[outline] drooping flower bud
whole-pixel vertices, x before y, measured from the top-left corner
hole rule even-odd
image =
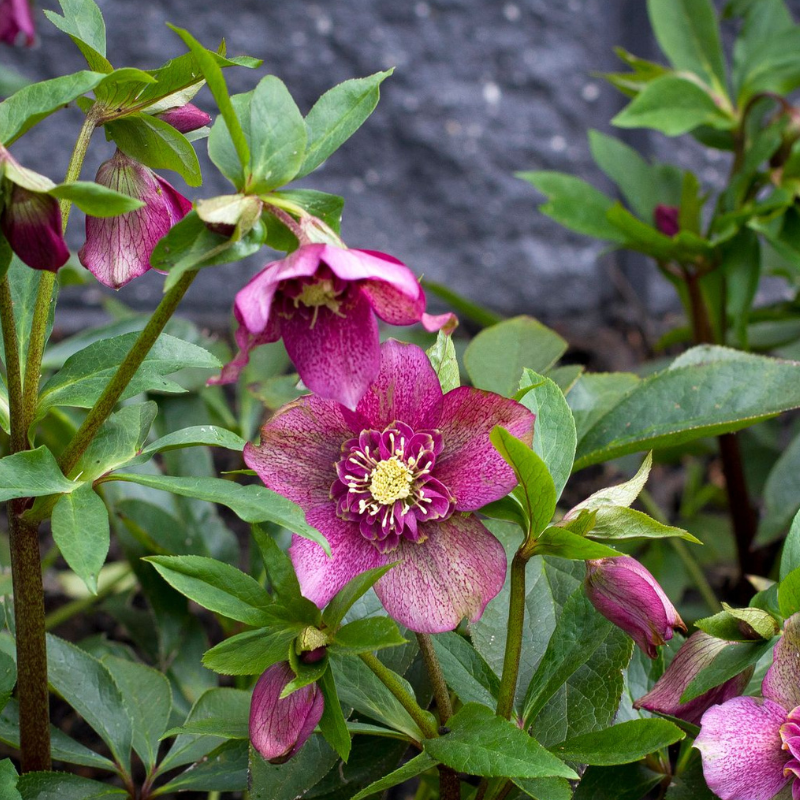
[[[210,115],[191,103],[186,104],[168,109],[155,115],[160,119],[166,122],[181,133],[189,133],[209,124],[211,120]]]
[[[634,707],[677,717],[694,724],[699,724],[704,712],[713,705],[720,704],[742,693],[753,673],[753,667],[749,668],[722,684],[687,702],[681,702],[680,698],[693,679],[726,647],[735,643],[713,637],[702,631],[696,631],[683,644],[667,669],[650,692],[635,701]]]
[[[269,667],[260,677],[254,689],[251,704],[249,723],[249,732],[252,745],[264,758],[272,763],[282,763],[288,760],[300,750],[318,723],[323,713],[324,699],[321,691],[315,683],[305,686],[280,700],[281,691],[296,677],[287,661]]]
[[[118,150],[114,156],[100,166],[96,178],[97,183],[143,201],[145,206],[115,217],[101,218],[86,216],[86,242],[79,252],[79,260],[102,284],[118,289],[150,269],[150,257],[157,242],[191,210],[191,202],[174,189],[169,183],[147,167]]]
[[[658,654],[656,648],[672,638],[674,629],[679,628],[687,630],[678,613],[657,582],[647,569],[631,557],[623,556],[588,561],[585,588],[587,596],[598,612],[630,635],[638,646],[652,659]]]
[[[680,209],[674,206],[660,205],[660,204],[655,207],[653,216],[656,229],[664,235],[672,237],[678,234],[680,230],[679,218]]]
[[[35,27],[31,8],[28,0],[0,0],[0,41],[13,46],[17,44],[21,34],[27,47],[31,47],[35,41]]]

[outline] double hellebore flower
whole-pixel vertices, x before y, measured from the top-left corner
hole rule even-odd
[[[79,260],[104,285],[117,289],[150,269],[150,257],[156,244],[169,230],[191,210],[191,202],[174,189],[169,183],[143,164],[129,157],[118,149],[113,157],[101,165],[96,176],[97,183],[143,201],[145,206],[115,217],[101,218],[86,216],[86,242],[79,252]]]
[[[723,703],[743,692],[753,672],[752,667],[692,700],[681,703],[680,698],[694,678],[707,666],[711,664],[716,656],[732,642],[716,638],[702,631],[696,631],[683,644],[665,672],[656,683],[652,690],[634,703],[634,707],[680,718],[694,724],[699,724],[704,713],[710,706]]]
[[[69,251],[62,233],[62,218],[58,201],[47,193],[56,185],[48,178],[21,166],[4,147],[0,144],[0,167],[2,199],[2,210],[0,214],[0,227],[11,248],[25,264],[35,269],[56,271],[69,259]]]
[[[415,276],[403,263],[386,254],[319,243],[303,245],[284,259],[269,264],[236,294],[234,314],[238,323],[236,339],[240,351],[213,382],[228,383],[237,379],[254,347],[283,338],[288,353],[305,385],[321,397],[338,401],[352,409],[378,374],[380,355],[377,316],[391,325],[409,325],[422,321],[429,330],[436,330],[446,319],[425,316],[425,295]]]
[[[763,700],[752,697],[736,697],[706,710],[701,721],[701,731],[694,744],[702,754],[704,776],[710,789],[723,800],[770,800],[791,782],[793,800],[800,798],[800,614],[795,614],[785,622],[783,636],[774,650],[774,660],[762,683]]]
[[[671,639],[675,628],[687,630],[678,613],[653,576],[636,559],[626,556],[587,561],[585,592],[598,612],[631,636],[636,644],[651,658],[656,658],[658,647]]]
[[[471,512],[506,495],[517,483],[513,472],[491,445],[489,434],[497,424],[530,444],[535,416],[517,402],[466,386],[443,394],[436,374],[423,350],[413,345],[389,341],[380,346],[379,372],[353,412],[333,401],[307,395],[283,407],[262,428],[260,446],[246,445],[243,458],[269,488],[301,505],[308,522],[326,536],[333,556],[328,558],[320,545],[296,536],[289,551],[304,595],[322,608],[351,578],[368,569],[397,562],[374,586],[389,615],[415,632],[436,633],[454,629],[464,616],[477,621],[489,601],[500,591],[506,577],[506,556],[501,545]]]
[[[277,764],[285,762],[300,750],[319,722],[324,708],[323,694],[314,682],[280,699],[283,690],[296,676],[287,661],[270,666],[260,677],[253,691],[249,721],[249,732],[251,743],[264,759]]]
[[[18,43],[21,33],[24,40],[24,44],[30,48],[35,42],[35,27],[31,8],[29,0],[0,0],[0,41],[12,46]]]

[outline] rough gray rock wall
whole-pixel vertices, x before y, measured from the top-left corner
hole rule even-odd
[[[644,54],[651,49],[642,0],[514,0],[510,2],[459,0],[389,3],[352,0],[329,2],[234,0],[211,4],[182,0],[98,0],[108,23],[109,51],[115,64],[149,68],[182,51],[182,44],[164,25],[165,20],[186,27],[210,47],[225,35],[230,51],[264,58],[266,71],[284,79],[304,111],[334,82],[396,66],[395,75],[385,82],[382,100],[371,120],[307,183],[346,196],[344,235],[349,244],[386,250],[407,262],[413,269],[501,312],[530,312],[548,319],[577,315],[599,320],[615,292],[597,244],[565,231],[536,211],[537,196],[532,187],[512,176],[517,169],[557,169],[573,172],[602,186],[603,180],[589,158],[585,132],[588,127],[604,128],[621,101],[617,93],[589,73],[617,67],[611,48],[617,43]],[[14,149],[27,163],[57,179],[63,173],[79,115],[66,111],[41,125]],[[27,52],[3,50],[0,59],[39,79],[82,68],[82,60],[69,39],[42,19],[40,48]],[[254,262],[204,271],[186,302],[198,316],[223,324],[237,287],[266,260]],[[121,301],[151,305],[160,293],[161,278],[152,272],[120,292]],[[226,192],[226,181],[209,172],[210,178],[200,190],[187,190],[176,177],[175,183],[192,198]],[[251,71],[226,71],[232,90],[248,90],[259,77]],[[111,150],[98,136],[84,171],[88,177]],[[648,291],[653,270],[636,264],[628,270],[640,291]],[[76,223],[72,243],[80,245],[81,226]],[[206,92],[197,102],[212,107]]]

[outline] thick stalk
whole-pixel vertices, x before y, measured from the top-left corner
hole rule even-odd
[[[450,696],[439,661],[436,655],[430,634],[416,634],[425,667],[431,683],[439,715],[440,723],[443,727],[452,715],[453,711]]]
[[[22,380],[19,356],[19,348],[14,317],[13,303],[9,279],[7,275],[0,280],[0,326],[3,338],[5,354],[7,387],[9,396],[9,407],[11,426],[11,452],[18,452],[26,448],[24,432],[20,417],[22,406]]]
[[[103,423],[108,417],[176,309],[181,300],[196,276],[196,270],[185,273],[164,296],[145,327],[109,382],[101,395],[60,457],[59,464],[64,474],[69,474]]]
[[[510,720],[513,710],[518,678],[521,653],[525,610],[526,573],[527,559],[517,551],[512,561],[510,580],[510,600],[504,661],[496,714]]]
[[[425,738],[435,738],[439,735],[435,726],[414,698],[399,681],[396,674],[389,669],[375,656],[371,653],[362,653],[360,658],[387,688],[400,703],[420,729]]]

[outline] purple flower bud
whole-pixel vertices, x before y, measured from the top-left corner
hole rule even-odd
[[[658,231],[667,236],[673,237],[680,231],[679,216],[680,211],[678,207],[663,205],[657,205],[654,211],[654,222]]]
[[[12,183],[12,188],[0,217],[0,226],[11,248],[25,264],[35,269],[56,271],[69,259],[69,251],[62,234],[62,218],[58,201],[47,194],[34,191]]]
[[[17,44],[22,33],[25,46],[30,47],[35,43],[35,28],[29,0],[0,0],[0,41],[12,46]]]
[[[697,675],[712,662],[719,652],[734,643],[713,637],[702,631],[697,631],[690,636],[681,647],[669,666],[650,692],[635,702],[633,707],[677,717],[698,725],[704,713],[712,705],[721,704],[743,692],[753,672],[751,667],[722,684],[687,702],[679,702],[682,694]]]
[[[296,677],[287,661],[269,667],[260,677],[254,689],[251,704],[249,723],[250,740],[253,746],[264,758],[272,763],[282,763],[288,760],[300,750],[318,723],[323,713],[324,701],[322,693],[315,683],[305,686],[280,700],[280,693]]]
[[[79,260],[102,284],[118,289],[150,269],[150,257],[157,242],[180,220],[191,210],[191,202],[174,189],[169,183],[147,167],[118,150],[112,158],[101,165],[96,176],[97,183],[142,201],[146,204],[138,209],[115,217],[101,218],[86,216],[86,242],[79,252]]]
[[[588,561],[585,588],[587,596],[599,613],[629,634],[637,645],[652,659],[658,654],[656,648],[672,638],[675,628],[687,629],[674,607],[650,572],[632,557],[623,556]]]
[[[181,133],[187,133],[198,129],[209,124],[211,120],[210,115],[191,103],[187,103],[184,105],[171,108],[164,111],[156,115],[160,119],[173,127]]]

